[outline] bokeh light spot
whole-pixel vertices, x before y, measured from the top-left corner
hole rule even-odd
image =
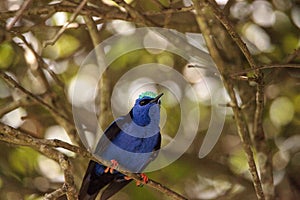
[[[294,112],[294,108],[293,104],[289,98],[285,97],[279,97],[272,102],[269,113],[271,121],[276,125],[278,126],[282,126],[286,125],[291,122],[292,118],[293,120]]]

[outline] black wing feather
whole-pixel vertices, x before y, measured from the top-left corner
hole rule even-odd
[[[103,136],[100,139],[98,143],[94,153],[99,156],[103,155],[102,154],[106,149],[110,143],[110,141],[114,140],[115,137],[120,133],[121,129],[120,126],[121,128],[124,124],[129,123],[132,119],[132,110],[125,116],[121,117],[117,120],[112,123],[105,131]]]
[[[158,135],[159,133],[159,137],[157,143],[152,152],[152,154],[149,159],[148,162],[145,163],[141,169],[142,170],[143,170],[147,167],[149,163],[156,159],[156,158],[158,155],[159,151],[158,151],[161,147],[161,135],[159,131]]]
[[[97,196],[100,190],[108,184],[115,180],[116,179],[116,175],[115,174],[105,173],[101,175],[100,176],[95,173],[95,168],[96,162],[92,160],[91,160],[86,171],[86,173],[83,179],[81,187],[79,193],[79,200],[94,200]],[[132,118],[132,111],[129,111],[131,112],[127,115],[114,122],[105,130],[104,134],[100,139],[97,145],[96,149],[94,153],[99,156],[100,156],[110,143],[120,132],[121,131],[120,126],[124,125],[125,123],[129,123]],[[129,183],[130,181],[129,182],[124,185],[123,186],[124,182],[115,188],[114,191],[119,190]],[[116,185],[113,185],[109,188],[111,188]]]

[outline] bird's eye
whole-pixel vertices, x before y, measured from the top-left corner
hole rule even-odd
[[[147,104],[149,102],[145,100],[141,100],[143,101],[140,101],[139,105],[143,106]]]

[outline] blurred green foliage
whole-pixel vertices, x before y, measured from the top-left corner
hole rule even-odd
[[[0,45],[0,56],[1,54],[0,61],[0,67],[1,69],[5,69],[11,66],[14,60],[15,54],[14,55],[14,50],[13,48],[9,42],[5,42]]]

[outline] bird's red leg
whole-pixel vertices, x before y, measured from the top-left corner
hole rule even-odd
[[[136,184],[138,186],[143,186],[143,185],[148,183],[149,179],[146,174],[142,173],[141,172],[140,176],[142,180],[143,181],[137,181]]]
[[[143,186],[143,185],[148,183],[149,179],[146,174],[142,173],[140,174],[139,174],[142,180],[140,181],[136,181],[136,185],[139,186]],[[131,180],[132,178],[128,176],[125,176],[124,179],[127,180]]]
[[[113,174],[115,167],[116,169],[118,165],[119,165],[117,161],[115,160],[111,160],[111,166],[106,168],[104,171],[106,173],[111,172],[109,173]]]

